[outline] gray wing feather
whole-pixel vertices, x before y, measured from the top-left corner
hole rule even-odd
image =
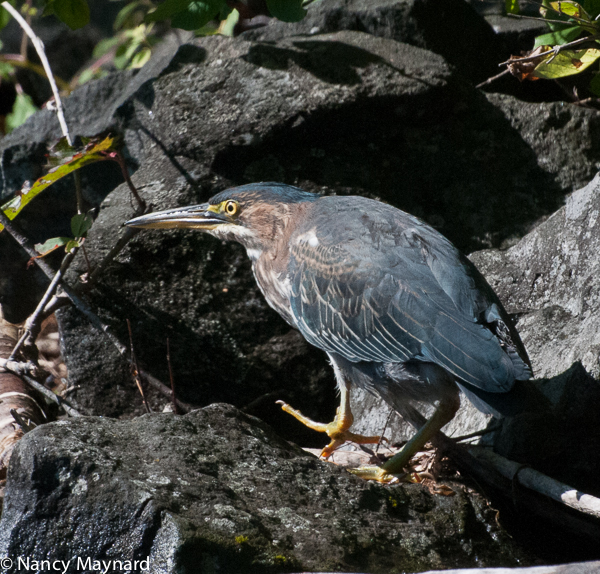
[[[398,219],[390,223],[378,221],[377,241],[368,241],[371,220],[382,215],[370,213],[370,218],[356,217],[335,237],[327,225],[313,227],[319,244],[313,247],[306,241],[292,241],[289,274],[291,285],[291,309],[298,327],[310,343],[329,352],[337,353],[352,362],[406,362],[412,360],[433,362],[478,388],[491,392],[509,391],[516,379],[530,377],[529,365],[518,355],[524,353],[518,335],[511,330],[509,340],[518,339],[518,345],[505,345],[494,330],[499,320],[510,324],[501,305],[487,284],[470,263],[444,238],[431,228],[402,212],[386,208]]]

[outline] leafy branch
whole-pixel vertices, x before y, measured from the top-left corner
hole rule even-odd
[[[532,52],[521,57],[514,56],[499,65],[506,65],[508,71],[521,80],[557,79],[581,73],[600,60],[600,49],[597,45],[600,41],[600,0],[584,0],[580,2],[565,0],[536,2],[532,0],[527,1],[538,6],[541,18],[519,15],[519,6],[516,0],[507,0],[506,7],[509,15],[519,18],[530,18],[545,21],[551,31],[536,38]],[[600,75],[597,71],[589,86],[591,92],[600,96]]]

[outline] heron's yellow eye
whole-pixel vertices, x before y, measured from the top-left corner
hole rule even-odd
[[[232,216],[236,215],[238,211],[239,207],[239,204],[232,200],[228,200],[230,201],[225,202],[223,209],[227,215]]]

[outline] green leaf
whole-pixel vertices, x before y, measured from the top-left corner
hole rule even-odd
[[[81,72],[77,80],[77,84],[80,85],[84,84],[92,79],[99,79],[104,77],[109,74],[107,71],[101,68],[94,69],[91,67]]]
[[[126,26],[129,16],[141,5],[141,1],[137,0],[126,5],[119,11],[116,17],[113,26],[113,28],[116,32]]]
[[[233,32],[235,27],[239,20],[239,13],[237,9],[233,9],[226,18],[222,20],[219,29],[220,34],[227,36],[233,36]]]
[[[103,141],[93,141],[81,152],[75,154],[63,164],[53,168],[45,175],[38,179],[32,186],[26,185],[10,200],[0,207],[7,217],[11,220],[15,218],[30,201],[51,185],[57,181],[86,165],[100,161],[112,159],[111,153],[116,151],[118,143],[115,137],[107,136]]]
[[[117,48],[113,62],[115,66],[119,69],[125,69],[128,65],[133,56],[141,44],[140,40],[136,38],[130,39],[122,44]]]
[[[66,24],[73,30],[79,29],[89,23],[90,17],[90,11],[86,0],[54,0],[53,5],[54,14],[62,21]]]
[[[0,62],[0,77],[4,80],[10,81],[11,77],[15,70],[15,67],[11,64],[7,62]]]
[[[307,12],[302,6],[302,0],[266,0],[267,7],[272,16],[284,22],[297,22],[303,19]]]
[[[77,238],[84,237],[89,230],[93,224],[93,219],[92,215],[89,211],[87,214],[78,214],[72,217],[71,222],[71,229],[73,236]]]
[[[170,18],[177,13],[186,10],[193,0],[166,0],[161,4],[152,12],[145,17],[146,22],[151,22],[165,20]]]
[[[2,7],[0,7],[0,30],[4,28],[8,23],[12,17],[8,11]],[[10,5],[14,4],[12,1]]]
[[[151,55],[151,51],[149,47],[144,47],[134,55],[128,68],[140,68],[144,66],[146,62],[150,59]]]
[[[35,244],[34,247],[37,252],[43,255],[45,255],[53,251],[59,247],[68,244],[71,240],[71,238],[65,237],[56,237],[47,240],[43,243]]]
[[[120,43],[123,40],[117,36],[117,37],[106,38],[99,41],[94,48],[93,53],[93,58],[99,58],[109,52],[112,48]]]
[[[77,247],[79,247],[83,244],[80,241],[76,240],[69,240],[65,246],[65,251],[68,252]]]
[[[558,1],[550,2],[550,6],[555,10],[560,13],[590,21],[590,17],[579,3],[571,0],[560,0]]]
[[[596,73],[592,79],[589,85],[589,88],[591,92],[597,96],[600,96],[600,73]]]
[[[50,15],[54,15],[54,4],[55,0],[46,0],[45,3],[42,14],[42,18]]]
[[[540,13],[543,18],[550,20],[560,20],[565,22],[565,24],[570,25],[573,23],[567,15],[563,14],[556,13],[553,9],[549,9],[552,4],[547,0],[542,0],[542,6],[544,6],[540,8]],[[563,29],[564,25],[556,22],[552,22],[548,21],[546,23],[550,30],[554,31],[558,31]]]
[[[173,27],[191,31],[201,28],[217,16],[221,10],[225,0],[201,0],[191,2],[186,10],[173,15],[171,19],[171,24]]]
[[[589,48],[581,50],[566,50],[559,52],[556,56],[552,55],[546,58],[539,64],[536,67],[532,73],[533,76],[546,79],[554,79],[568,76],[580,73],[594,63],[600,56],[600,49]]]
[[[7,131],[9,132],[23,124],[29,116],[36,112],[38,109],[34,104],[30,96],[26,94],[22,93],[17,95],[16,100],[11,113],[6,116],[6,123]]]
[[[520,8],[518,0],[505,0],[505,10],[507,14],[517,14],[517,16],[520,12]]]
[[[565,44],[574,40],[584,31],[580,26],[571,26],[573,27],[566,28],[538,36],[535,40],[534,49],[540,46],[548,45],[552,46]]]

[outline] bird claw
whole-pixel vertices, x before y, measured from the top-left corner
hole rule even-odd
[[[359,444],[378,444],[382,441],[382,437],[376,436],[365,436],[353,433],[348,430],[352,424],[353,420],[352,413],[339,408],[333,421],[328,424],[316,422],[302,414],[299,410],[295,409],[283,401],[280,400],[275,403],[280,405],[283,410],[298,420],[307,427],[319,432],[325,432],[332,441],[321,451],[321,457],[326,459],[338,448],[347,442],[353,442]]]
[[[383,467],[369,466],[363,466],[353,469],[348,469],[348,472],[356,476],[365,480],[372,480],[384,484],[393,484],[401,482],[416,483],[420,483],[422,480],[418,473],[413,472],[393,474],[386,471]]]

